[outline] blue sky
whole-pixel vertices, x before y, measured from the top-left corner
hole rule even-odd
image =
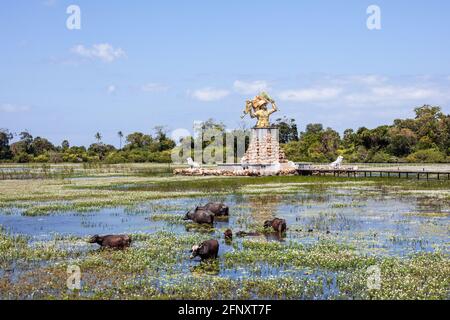
[[[320,122],[341,132],[346,128],[371,127],[391,122],[396,118],[413,116],[413,108],[426,103],[440,105],[448,114],[450,98],[450,2],[445,0],[415,1],[367,1],[361,0],[331,1],[204,1],[123,1],[3,0],[0,5],[0,126],[16,133],[26,129],[36,136],[45,136],[58,145],[64,138],[77,145],[93,143],[96,131],[102,132],[104,142],[118,145],[117,131],[122,130],[125,134],[136,131],[151,132],[155,125],[166,125],[170,131],[180,128],[191,129],[193,121],[214,118],[233,128],[241,125],[240,116],[246,99],[252,98],[259,90],[267,90],[276,100],[280,110],[278,116],[295,117],[302,131],[307,123]],[[81,30],[67,30],[66,25],[66,9],[71,3],[81,7]],[[381,8],[381,30],[368,30],[366,26],[366,9],[373,3]],[[247,127],[253,123],[247,119]]]

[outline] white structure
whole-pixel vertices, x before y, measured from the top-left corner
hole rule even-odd
[[[291,168],[298,169],[298,165],[297,165],[292,161],[288,161],[288,164]]]
[[[340,168],[344,158],[342,156],[338,156],[338,157],[335,161],[330,164],[330,168],[331,167],[334,169],[338,169]]]
[[[191,168],[200,168],[200,164],[196,162],[195,163],[191,157],[190,157],[188,158],[187,159],[187,163],[190,167]]]

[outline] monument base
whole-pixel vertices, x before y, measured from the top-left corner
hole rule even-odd
[[[217,169],[196,168],[182,169],[176,169],[173,173],[179,175],[202,176],[208,175],[225,176],[257,176],[280,175],[293,175],[298,174],[298,166],[292,162],[287,160],[285,155],[279,144],[279,132],[278,128],[267,127],[265,128],[252,128],[249,146],[246,153],[242,158],[240,164],[234,163],[226,163],[218,164]]]
[[[191,176],[279,176],[298,175],[297,169],[292,167],[282,169],[269,166],[265,167],[253,166],[248,167],[244,169],[242,166],[238,165],[233,166],[229,165],[225,165],[221,164],[223,165],[219,165],[217,169],[205,168],[197,168],[175,169],[173,173],[176,175]]]
[[[288,162],[284,153],[279,144],[279,128],[265,127],[267,128],[252,128],[250,138],[249,146],[245,154],[241,160],[241,165],[261,165],[263,166],[280,164]]]

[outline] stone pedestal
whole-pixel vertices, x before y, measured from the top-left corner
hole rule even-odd
[[[283,164],[288,162],[284,153],[281,149],[279,143],[279,132],[278,128],[253,128],[251,132],[249,146],[247,151],[241,161],[242,166],[249,165],[264,165],[262,166]]]
[[[205,176],[207,175],[222,176],[255,176],[278,175],[289,175],[298,174],[296,165],[292,162],[287,160],[285,154],[281,149],[279,143],[279,132],[277,128],[253,128],[251,132],[250,141],[247,151],[242,158],[240,163],[222,163],[217,165],[217,169],[198,168],[176,169],[173,174],[182,175]]]

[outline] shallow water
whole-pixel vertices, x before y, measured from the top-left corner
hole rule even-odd
[[[210,237],[222,238],[221,233],[229,227],[235,233],[240,230],[252,231],[266,220],[276,216],[287,220],[288,231],[282,239],[272,236],[260,236],[271,241],[291,241],[303,243],[312,243],[324,238],[353,245],[362,252],[371,254],[404,255],[422,251],[449,250],[450,220],[450,209],[445,205],[436,206],[434,202],[423,197],[387,195],[383,193],[371,191],[370,196],[358,189],[330,188],[325,192],[318,193],[307,189],[286,195],[233,195],[217,197],[164,199],[145,202],[131,208],[127,207],[108,208],[90,212],[66,212],[56,213],[45,216],[23,216],[18,208],[12,215],[9,211],[0,211],[0,225],[12,233],[30,236],[32,241],[51,240],[55,235],[84,237],[95,234],[144,233],[153,233],[164,229],[180,234],[188,232],[196,232],[180,219],[173,222],[150,219],[154,215],[174,216],[182,217],[187,210],[210,201],[222,201],[230,205],[230,218],[215,223],[215,230]],[[222,246],[224,250],[228,250],[226,246]]]
[[[0,208],[0,225],[10,233],[28,236],[31,246],[53,245],[72,253],[71,258],[94,256],[99,245],[86,243],[85,238],[95,234],[151,234],[164,230],[180,235],[203,232],[220,241],[219,259],[205,269],[198,259],[190,260],[188,246],[184,247],[180,258],[170,271],[164,269],[153,274],[160,264],[149,266],[130,280],[140,288],[156,287],[164,292],[164,285],[185,285],[191,277],[195,278],[196,284],[201,287],[201,281],[211,281],[204,273],[226,279],[270,279],[287,276],[295,279],[296,283],[308,281],[304,292],[299,292],[296,298],[315,299],[339,298],[342,294],[337,283],[341,273],[347,271],[327,270],[317,267],[297,267],[288,262],[275,265],[267,262],[227,264],[224,254],[242,250],[244,239],[289,243],[314,244],[325,239],[351,246],[364,255],[405,257],[413,253],[441,251],[450,253],[450,209],[448,201],[440,201],[436,196],[430,197],[426,194],[400,195],[370,186],[339,186],[315,187],[298,185],[294,191],[287,185],[285,194],[269,193],[266,189],[281,187],[266,185],[249,188],[245,195],[237,194],[191,197],[145,201],[134,206],[109,208],[85,212],[56,212],[41,216],[25,216],[20,208]],[[201,228],[182,220],[187,210],[211,201],[222,201],[230,206],[230,216],[226,219],[217,220],[213,229]],[[265,220],[278,216],[287,220],[288,230],[282,238],[274,234],[263,234],[258,236],[241,238],[234,236],[232,243],[225,243],[222,232],[229,227],[235,235],[237,231],[253,232],[261,228]],[[32,263],[14,263],[6,270],[0,269],[0,278],[8,278],[14,283],[21,283],[20,276],[37,267]],[[150,243],[142,241],[136,241],[131,245],[137,250]],[[105,282],[107,288],[112,286],[113,277],[106,278],[98,277]],[[82,294],[88,298],[92,293],[89,288]],[[264,300],[264,294],[251,298]],[[37,262],[50,265],[55,262]],[[256,193],[264,189],[264,193]]]

